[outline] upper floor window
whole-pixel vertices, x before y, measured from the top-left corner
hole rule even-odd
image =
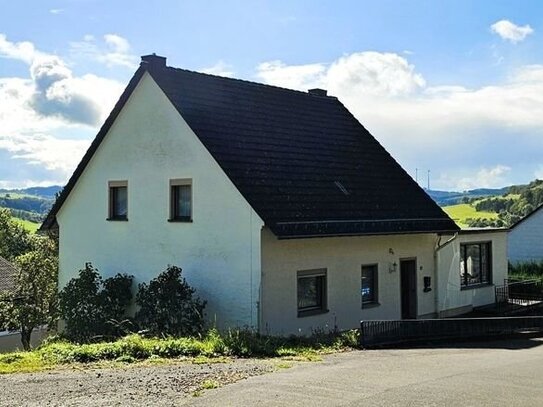
[[[170,180],[170,221],[180,221],[188,222],[192,221],[192,179],[176,179],[174,180]]]
[[[460,269],[461,287],[463,288],[485,284],[491,284],[491,264],[492,260],[491,247],[491,242],[484,242],[480,243],[468,243],[460,245]]]
[[[128,206],[127,181],[109,181],[109,215],[108,220],[127,220]]]

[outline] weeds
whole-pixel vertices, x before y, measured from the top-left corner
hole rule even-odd
[[[57,339],[55,341],[49,340],[33,352],[11,353],[0,356],[0,373],[25,372],[41,370],[64,364],[108,362],[132,363],[145,360],[154,363],[161,363],[168,359],[190,358],[193,363],[227,362],[229,357],[283,357],[291,360],[320,361],[320,355],[334,352],[351,347],[356,347],[358,343],[358,334],[356,330],[339,333],[318,333],[309,338],[292,337],[286,338],[261,335],[248,330],[230,330],[223,334],[213,329],[201,338],[186,337],[182,338],[147,338],[135,333],[115,341],[89,344],[76,344]]]

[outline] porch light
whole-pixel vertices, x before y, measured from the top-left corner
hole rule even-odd
[[[389,264],[389,273],[392,273],[397,271],[397,263],[395,262]]]

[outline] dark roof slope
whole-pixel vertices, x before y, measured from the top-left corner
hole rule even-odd
[[[17,273],[17,269],[12,264],[2,257],[0,257],[0,293],[5,292],[12,292],[15,288],[15,281]]]
[[[144,66],[241,193],[277,236],[285,238],[292,237],[453,231],[459,229],[456,225],[335,97],[323,96],[323,92],[307,93],[239,80],[209,75],[167,67],[164,60],[153,56],[144,58]]]

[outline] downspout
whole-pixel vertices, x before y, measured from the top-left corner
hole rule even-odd
[[[446,243],[441,244],[441,240],[442,236],[438,234],[438,238],[436,240],[434,251],[434,260],[435,280],[434,284],[436,288],[435,293],[435,305],[436,315],[439,319],[441,310],[440,309],[440,295],[439,276],[440,274],[438,258],[438,251],[456,239],[458,235],[457,231],[452,237],[445,242]]]

